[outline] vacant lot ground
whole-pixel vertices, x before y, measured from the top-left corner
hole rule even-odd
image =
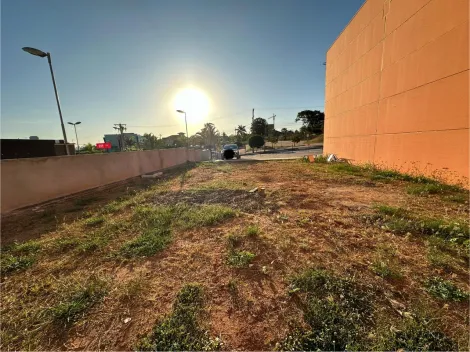
[[[211,350],[215,349],[268,350],[389,350],[402,348],[408,350],[468,350],[469,300],[468,269],[469,261],[468,192],[427,179],[343,164],[312,164],[294,161],[204,163],[169,173],[164,179],[153,181],[137,180],[10,214],[2,218],[1,297],[1,349],[72,350]]]

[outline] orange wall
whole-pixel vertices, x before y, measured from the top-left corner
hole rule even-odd
[[[450,181],[468,181],[469,173],[469,0],[367,0],[327,52],[325,100],[325,131],[324,150],[357,163],[373,163],[410,172],[416,171],[430,175],[438,173]]]

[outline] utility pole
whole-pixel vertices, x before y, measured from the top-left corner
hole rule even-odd
[[[255,110],[253,107],[252,112],[252,123],[254,120],[254,110]]]
[[[122,152],[124,149],[124,144],[123,131],[127,130],[126,124],[118,123],[120,124],[114,124],[114,129],[119,131],[120,134],[121,144],[120,148]]]
[[[275,119],[276,115],[274,113],[273,116],[272,116],[267,119],[273,119],[273,131],[275,128]]]

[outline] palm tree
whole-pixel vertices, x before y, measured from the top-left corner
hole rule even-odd
[[[236,129],[236,134],[237,136],[241,136],[243,139],[247,133],[246,128],[246,126],[241,125],[237,125],[239,126]]]
[[[213,123],[205,123],[203,128],[196,134],[201,137],[203,142],[204,142],[205,146],[207,146],[211,152],[212,154],[212,148],[216,146],[215,145],[216,140],[219,135],[219,133]]]

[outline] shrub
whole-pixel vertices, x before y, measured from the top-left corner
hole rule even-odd
[[[258,135],[254,135],[249,138],[249,145],[252,149],[264,147],[265,141],[263,137]]]

